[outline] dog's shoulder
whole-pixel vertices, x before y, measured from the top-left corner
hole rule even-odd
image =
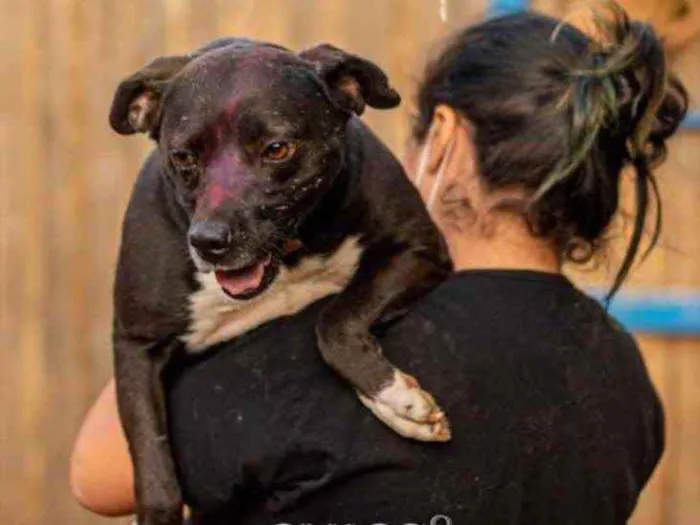
[[[349,205],[352,209],[362,209],[360,216],[364,222],[361,229],[375,238],[395,237],[406,238],[426,235],[432,238],[438,235],[419,194],[398,159],[384,143],[375,135],[373,131],[358,118],[352,118],[348,123],[347,146],[350,172],[355,180],[352,185],[354,195]]]

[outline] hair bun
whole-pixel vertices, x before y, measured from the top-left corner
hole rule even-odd
[[[682,84],[669,71],[663,43],[649,24],[630,20],[621,8],[614,6],[612,20],[598,22],[604,42],[597,44],[601,48],[592,54],[593,66],[590,73],[599,77],[607,77],[615,86],[618,98],[617,105],[613,111],[611,125],[618,128],[625,140],[630,160],[643,159],[653,163],[663,159],[666,153],[665,141],[678,129],[688,110],[688,96]]]
[[[622,164],[633,164],[636,174],[636,206],[635,223],[630,244],[609,296],[615,293],[629,272],[638,252],[649,206],[653,196],[656,206],[656,221],[645,256],[658,240],[661,224],[661,213],[658,189],[651,168],[666,157],[666,141],[678,128],[687,112],[689,96],[680,81],[670,73],[663,44],[649,24],[631,21],[623,9],[613,3],[610,9],[612,16],[596,16],[596,39],[591,41],[588,53],[578,65],[568,72],[574,84],[569,92],[571,117],[570,136],[571,152],[556,168],[553,175],[538,189],[537,198],[574,173],[582,180],[588,180],[590,187],[595,187],[594,179],[600,181],[601,188],[611,184],[617,185],[619,170],[596,171],[590,163],[591,152],[602,147],[615,149],[607,151],[608,158],[619,157]],[[587,232],[579,232],[585,238]]]

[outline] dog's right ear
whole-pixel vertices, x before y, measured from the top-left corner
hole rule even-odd
[[[318,74],[328,87],[330,96],[336,105],[346,111],[361,115],[366,105],[380,109],[386,109],[398,106],[401,100],[400,96],[390,85],[387,76],[381,68],[372,62],[328,44],[321,44],[298,53],[300,57],[312,63]]]
[[[123,135],[150,131],[156,121],[161,109],[163,94],[169,82],[193,57],[185,55],[157,58],[140,70],[120,83],[116,91],[112,104],[109,118],[111,127],[118,133]]]

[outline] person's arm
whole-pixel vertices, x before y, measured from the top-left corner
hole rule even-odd
[[[101,393],[98,399],[88,413],[76,440],[70,463],[70,482],[72,493],[79,503],[92,512],[106,516],[121,516],[133,513],[135,504],[133,489],[133,472],[126,441],[118,415],[114,382],[112,379]]]

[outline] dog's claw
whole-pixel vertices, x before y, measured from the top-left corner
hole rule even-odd
[[[430,414],[429,421],[431,423],[437,423],[445,419],[446,419],[445,413],[442,410],[438,409],[438,410]]]
[[[435,437],[435,441],[446,442],[451,440],[451,431],[450,427],[449,422],[446,417],[442,416],[445,418],[441,421],[433,425],[432,432]]]

